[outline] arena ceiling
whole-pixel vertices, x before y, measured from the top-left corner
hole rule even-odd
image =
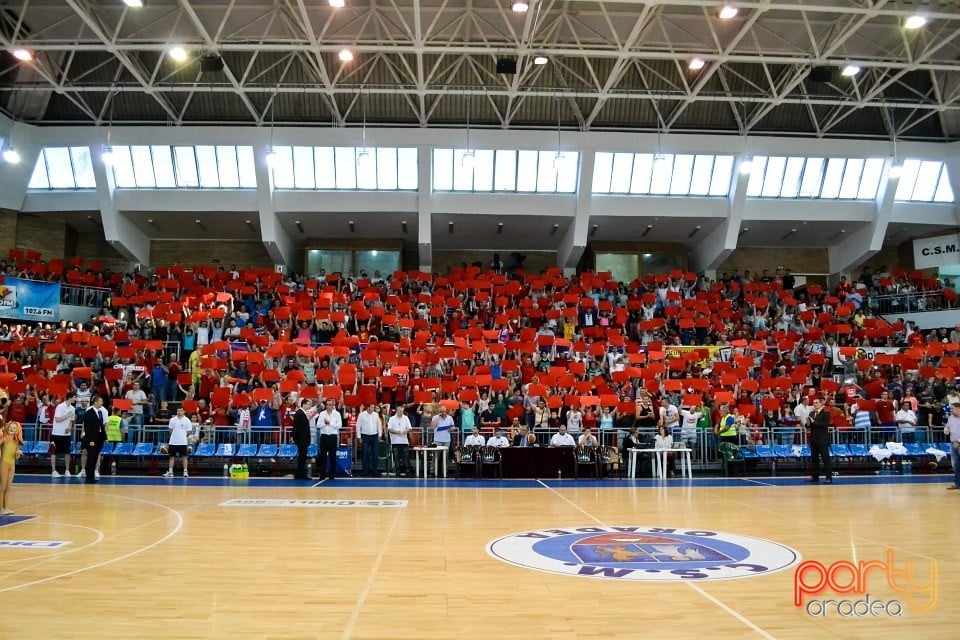
[[[328,0],[143,0],[140,8],[135,0],[24,0],[0,2],[0,104],[12,118],[36,124],[212,124],[431,127],[474,127],[687,133],[782,134],[815,137],[901,138],[943,141],[960,140],[960,5],[954,0],[919,2],[883,0],[747,0],[729,3],[738,10],[734,18],[720,19],[721,2],[712,0],[530,1],[527,12],[513,11],[512,0],[345,0],[346,6],[334,9]],[[906,29],[907,18],[919,14],[927,20],[920,28]],[[514,61],[516,73],[498,73],[498,61]],[[172,47],[182,46],[187,59],[179,63],[169,55]],[[25,63],[12,56],[20,48],[35,58]],[[848,65],[860,68],[853,76],[840,74]],[[343,49],[353,53],[353,61],[340,61]]]

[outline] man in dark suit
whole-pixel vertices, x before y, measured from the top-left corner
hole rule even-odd
[[[826,478],[825,483],[832,484],[832,465],[830,451],[830,441],[829,428],[832,422],[830,411],[824,408],[822,400],[815,399],[813,405],[813,412],[810,419],[810,444],[812,463],[812,475],[808,482],[819,482],[820,470],[820,463],[822,458]]]
[[[98,394],[92,397],[90,408],[83,414],[83,426],[82,445],[87,451],[86,465],[85,467],[86,483],[92,484],[97,482],[96,477],[97,464],[103,445],[107,438],[106,429],[107,413],[103,406],[103,400]]]
[[[294,413],[292,434],[293,440],[297,447],[297,466],[294,478],[301,480],[309,480],[306,467],[307,454],[311,439],[310,434],[310,421],[307,412],[312,407],[312,402],[309,398],[301,400],[299,409]]]

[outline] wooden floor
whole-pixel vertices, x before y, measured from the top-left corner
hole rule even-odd
[[[50,550],[0,546],[0,638],[214,638],[235,639],[382,638],[386,639],[703,638],[957,638],[960,619],[960,495],[944,491],[945,484],[901,484],[814,486],[766,486],[742,481],[741,486],[577,486],[561,483],[476,487],[423,485],[366,487],[343,483],[336,486],[201,486],[179,479],[160,485],[140,486],[16,483],[11,503],[17,513],[39,517],[0,528],[2,540],[70,541],[69,545]],[[902,618],[815,618],[793,605],[794,568],[735,580],[687,581],[634,581],[562,575],[506,564],[487,552],[488,543],[513,533],[546,529],[611,526],[661,527],[722,532],[770,540],[798,551],[805,561],[881,560],[894,548],[898,562],[913,560],[925,579],[931,559],[939,563],[939,605],[926,615],[906,609]],[[236,499],[407,499],[405,508],[226,507],[221,502]],[[891,599],[897,596],[881,577],[870,583],[871,599]]]

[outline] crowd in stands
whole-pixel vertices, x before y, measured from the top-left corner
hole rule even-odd
[[[102,308],[83,323],[36,324],[4,322],[0,330],[0,385],[12,397],[6,417],[37,428],[34,438],[46,437],[56,403],[73,390],[81,407],[95,393],[124,408],[128,438],[142,438],[144,425],[165,424],[182,405],[208,441],[287,442],[300,398],[334,400],[352,437],[359,411],[372,404],[385,425],[398,405],[429,441],[433,416],[448,411],[464,437],[476,427],[485,438],[501,427],[506,441],[548,446],[562,426],[578,440],[588,428],[607,446],[634,427],[652,436],[660,424],[684,443],[710,444],[733,435],[740,444],[801,442],[810,399],[823,399],[840,433],[890,429],[898,434],[943,424],[943,407],[958,390],[960,327],[927,331],[879,317],[888,303],[892,309],[933,309],[930,295],[914,305],[916,291],[936,290],[937,307],[955,307],[954,286],[914,272],[873,270],[831,289],[813,284],[798,285],[790,270],[718,274],[717,280],[680,270],[619,283],[607,273],[585,272],[566,278],[558,268],[538,273],[464,265],[443,275],[417,272],[288,276],[270,270],[169,266],[147,275],[110,273],[76,261],[30,261],[21,253],[0,264],[5,274],[108,289]]]

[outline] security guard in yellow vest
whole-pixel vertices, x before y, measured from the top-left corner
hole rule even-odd
[[[123,421],[120,415],[121,409],[115,406],[112,410],[112,414],[107,419],[106,426],[107,442],[122,442],[124,428]]]
[[[719,437],[722,442],[729,442],[737,445],[738,437],[738,430],[735,416],[731,414],[725,405],[721,406],[722,415],[715,428],[715,432]]]

